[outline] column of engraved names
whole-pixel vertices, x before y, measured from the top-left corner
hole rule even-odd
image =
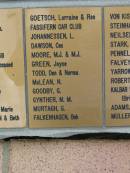
[[[77,8],[51,8],[43,9],[28,9],[26,12],[26,22],[27,44],[28,45],[27,52],[28,77],[29,95],[29,105],[30,127],[64,127],[79,126],[95,124],[101,124],[101,86],[101,44],[101,10],[98,8],[82,8],[82,10]]]
[[[1,104],[0,109],[1,114],[0,117],[0,121],[6,121],[4,122],[9,121],[13,121],[15,118],[15,120],[20,118],[19,117],[18,115],[14,116],[16,115],[12,115],[14,111],[14,105],[10,106],[11,105],[7,106],[4,106],[6,105]],[[8,51],[7,50],[4,52],[0,52],[0,62],[1,60],[0,64],[0,68],[1,74],[3,70],[4,71],[3,69],[12,68],[14,67],[14,65],[13,61],[7,62],[6,63],[7,59],[7,55],[5,56],[6,53],[4,53]],[[0,26],[0,34],[1,38],[3,33],[4,36],[5,32],[4,34],[4,30],[3,28],[5,27]],[[3,91],[5,88],[3,89],[1,86],[0,91],[0,95],[3,95]],[[5,115],[2,115],[3,114]]]
[[[130,27],[130,17],[129,8],[115,8],[115,10],[111,10],[109,14],[109,18],[110,22],[108,28],[109,26],[109,33],[108,31],[109,39],[109,43],[108,43],[110,48],[109,51],[109,57],[110,57],[109,61],[110,67],[109,69],[110,77],[108,82],[110,82],[110,92],[111,102],[109,106],[110,112],[110,122],[108,119],[108,125],[112,124],[119,125],[125,125],[129,124],[128,118],[129,120],[130,116],[130,101],[130,71],[130,31],[129,33]]]
[[[73,102],[73,98],[69,95],[65,94],[62,89],[66,82],[67,78],[75,80],[75,78],[79,78],[80,74],[79,69],[75,68],[76,69],[71,69],[71,59],[75,59],[75,65],[77,60],[79,60],[80,56],[80,50],[68,47],[70,40],[74,40],[70,44],[75,44],[76,39],[73,35],[72,31],[76,31],[78,36],[78,32],[82,30],[82,25],[80,21],[82,19],[77,15],[67,16],[63,16],[59,14],[53,14],[49,15],[45,14],[43,15],[31,15],[30,18],[31,23],[30,25],[30,29],[32,33],[30,47],[31,45],[32,71],[33,77],[32,81],[33,89],[32,91],[34,95],[33,102],[34,120],[62,120],[77,119],[79,115],[72,113],[69,115],[65,113],[66,111],[65,103],[71,104]],[[69,86],[69,80],[67,84]]]

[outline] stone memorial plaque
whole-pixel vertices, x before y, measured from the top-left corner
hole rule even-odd
[[[102,126],[102,41],[101,8],[95,7],[87,7],[83,8],[77,7],[79,8],[34,8],[25,10],[26,36],[27,66],[28,89],[29,107],[29,127],[32,128],[57,127],[73,127]]]
[[[25,127],[26,123],[25,98],[25,92],[24,71],[24,60],[23,39],[22,9],[0,9],[0,77],[0,128],[12,128]]]
[[[105,80],[106,88],[105,92],[106,98],[106,125],[109,126],[129,126],[130,124],[130,7],[108,7],[110,8],[105,8],[105,15],[104,13],[105,19],[105,68],[106,70],[105,75],[106,73]]]

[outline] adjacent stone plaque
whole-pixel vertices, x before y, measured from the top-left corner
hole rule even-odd
[[[106,88],[105,92],[106,96],[106,122],[107,126],[121,126],[130,125],[130,7],[108,7],[110,8],[105,8],[105,58],[106,80],[105,78]]]
[[[0,77],[0,128],[25,127],[26,120],[25,115],[25,88],[24,83],[25,85],[24,78],[24,64],[23,35],[22,14],[22,9],[0,9]]]
[[[26,9],[26,26],[27,70],[28,85],[29,107],[29,123],[31,128],[58,127],[69,127],[92,126],[102,126],[102,110],[101,106],[102,102],[102,51],[101,12],[101,8],[94,8],[88,7],[86,8],[46,8]]]

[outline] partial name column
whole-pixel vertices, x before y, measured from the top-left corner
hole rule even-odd
[[[26,125],[26,113],[25,94],[25,90],[24,69],[24,59],[23,38],[23,20],[22,9],[0,9],[0,128],[12,128],[25,127]]]
[[[105,89],[106,97],[106,122],[107,126],[126,126],[130,125],[130,7],[107,7],[109,8],[105,8],[105,53],[106,51],[105,58],[105,62],[106,86],[106,91]]]

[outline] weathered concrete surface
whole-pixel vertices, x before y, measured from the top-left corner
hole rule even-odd
[[[50,172],[57,173],[130,173],[130,140],[44,140],[12,140],[10,146],[10,152],[9,173],[52,173]]]

